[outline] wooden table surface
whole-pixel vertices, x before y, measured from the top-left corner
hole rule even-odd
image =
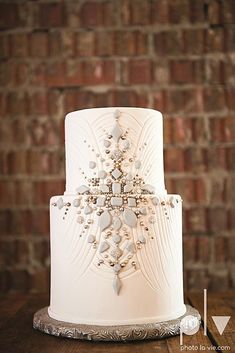
[[[207,337],[203,333],[203,326],[194,336],[183,336],[183,342],[184,346],[180,347],[179,340],[179,336],[172,337],[167,339],[159,340],[122,343],[93,342],[54,337],[37,331],[32,328],[32,320],[34,312],[43,307],[47,306],[49,302],[48,296],[44,295],[10,295],[0,297],[0,352],[3,353],[71,353],[81,353],[90,352],[103,353],[107,352],[114,353],[155,353],[162,352],[166,353],[189,352],[235,352],[235,326],[234,322],[235,306],[235,292],[217,293],[208,293]],[[185,297],[185,302],[190,304],[197,308],[203,318],[203,293],[189,294]],[[222,336],[220,335],[211,317],[213,315],[232,316]]]

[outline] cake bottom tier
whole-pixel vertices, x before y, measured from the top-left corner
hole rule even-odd
[[[51,297],[48,312],[51,317],[57,320],[75,323],[101,325],[122,325],[158,322],[174,319],[184,314],[186,310],[183,299],[182,239],[182,201],[179,195],[145,195],[139,199],[134,197],[128,198],[123,197],[116,198],[113,207],[109,207],[100,196],[94,197],[92,205],[87,195],[54,196],[50,202],[51,244]],[[102,197],[112,203],[112,197],[107,196]]]

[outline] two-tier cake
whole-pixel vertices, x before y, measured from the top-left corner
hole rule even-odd
[[[67,114],[65,124],[66,174],[66,190],[64,195],[55,196],[50,200],[51,244],[51,298],[48,313],[51,318],[75,324],[102,325],[126,325],[152,323],[174,319],[184,314],[186,310],[183,299],[182,240],[182,201],[179,195],[167,194],[164,184],[163,153],[163,122],[161,113],[151,109],[117,107],[115,108],[99,108],[80,110]]]

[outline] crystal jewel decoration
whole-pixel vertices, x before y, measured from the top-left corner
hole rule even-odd
[[[88,240],[88,243],[94,243],[95,239],[95,236],[91,234],[88,236],[87,242]]]
[[[115,168],[112,173],[111,173],[114,178],[116,179],[121,178],[119,177],[123,174],[122,173],[119,169]]]
[[[113,286],[114,292],[118,295],[120,291],[122,285],[121,281],[117,275],[114,277],[113,284]]]
[[[99,220],[99,224],[101,232],[110,226],[111,222],[112,222],[112,218],[110,212],[106,210],[107,211],[104,211],[101,215]]]
[[[94,169],[96,167],[96,163],[94,161],[90,161],[89,164],[89,168]]]
[[[58,208],[58,209],[62,209],[64,206],[64,202],[62,198],[59,198],[56,203],[56,204]]]
[[[86,185],[82,185],[76,189],[77,193],[79,194],[83,194],[89,191],[90,190],[89,187],[86,186]]]
[[[153,205],[158,205],[160,202],[158,198],[159,197],[153,197],[152,200]]]
[[[73,206],[75,207],[79,207],[80,205],[80,201],[82,200],[78,199],[74,199],[73,202]]]
[[[136,252],[136,248],[134,243],[132,242],[130,242],[126,247],[126,248],[129,252],[134,253]]]
[[[114,112],[114,118],[117,119],[120,117],[121,113],[117,108]]]
[[[110,192],[109,191],[109,189],[108,185],[104,184],[100,185],[100,188],[101,192],[106,193]]]
[[[136,227],[137,223],[137,218],[135,214],[132,210],[127,208],[127,209],[124,210],[123,215],[123,219],[126,225],[130,226],[132,228]]]
[[[121,267],[119,263],[118,263],[114,265],[113,269],[115,273],[118,273],[121,269]]]
[[[146,184],[144,185],[140,188],[144,191],[147,191],[149,193],[154,193],[155,189],[152,185]]]
[[[176,207],[175,206],[174,201],[174,197],[172,196],[171,198],[170,196],[169,203],[172,208]]]
[[[111,251],[111,256],[115,258],[116,259],[120,258],[122,256],[123,252],[120,248],[117,247],[117,248]]]
[[[107,149],[111,144],[112,143],[108,140],[104,140],[104,145]]]
[[[121,228],[122,224],[122,223],[119,217],[115,216],[114,218],[113,216],[113,227],[115,230],[119,230]]]
[[[115,234],[112,238],[113,241],[115,241],[113,242],[117,244],[120,243],[122,239],[120,235],[119,234]]]
[[[109,249],[110,245],[109,246],[108,242],[105,241],[101,243],[100,247],[99,252],[102,253],[107,250]]]
[[[101,170],[98,175],[100,179],[105,179],[107,175],[106,171],[102,170]]]
[[[117,123],[116,123],[111,133],[115,142],[118,142],[122,134],[122,131],[119,124]]]
[[[93,211],[92,207],[88,205],[87,205],[84,210],[84,214],[87,215],[92,213]]]

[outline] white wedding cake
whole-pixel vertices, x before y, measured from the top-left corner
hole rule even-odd
[[[186,312],[183,297],[182,241],[182,201],[179,195],[167,194],[164,184],[163,153],[163,122],[161,113],[152,109],[121,107],[111,107],[80,110],[67,114],[65,124],[66,174],[66,190],[64,195],[53,196],[50,201],[51,275],[51,297],[48,312],[50,317],[62,321],[79,324],[110,325],[124,325],[160,322],[177,318]]]

